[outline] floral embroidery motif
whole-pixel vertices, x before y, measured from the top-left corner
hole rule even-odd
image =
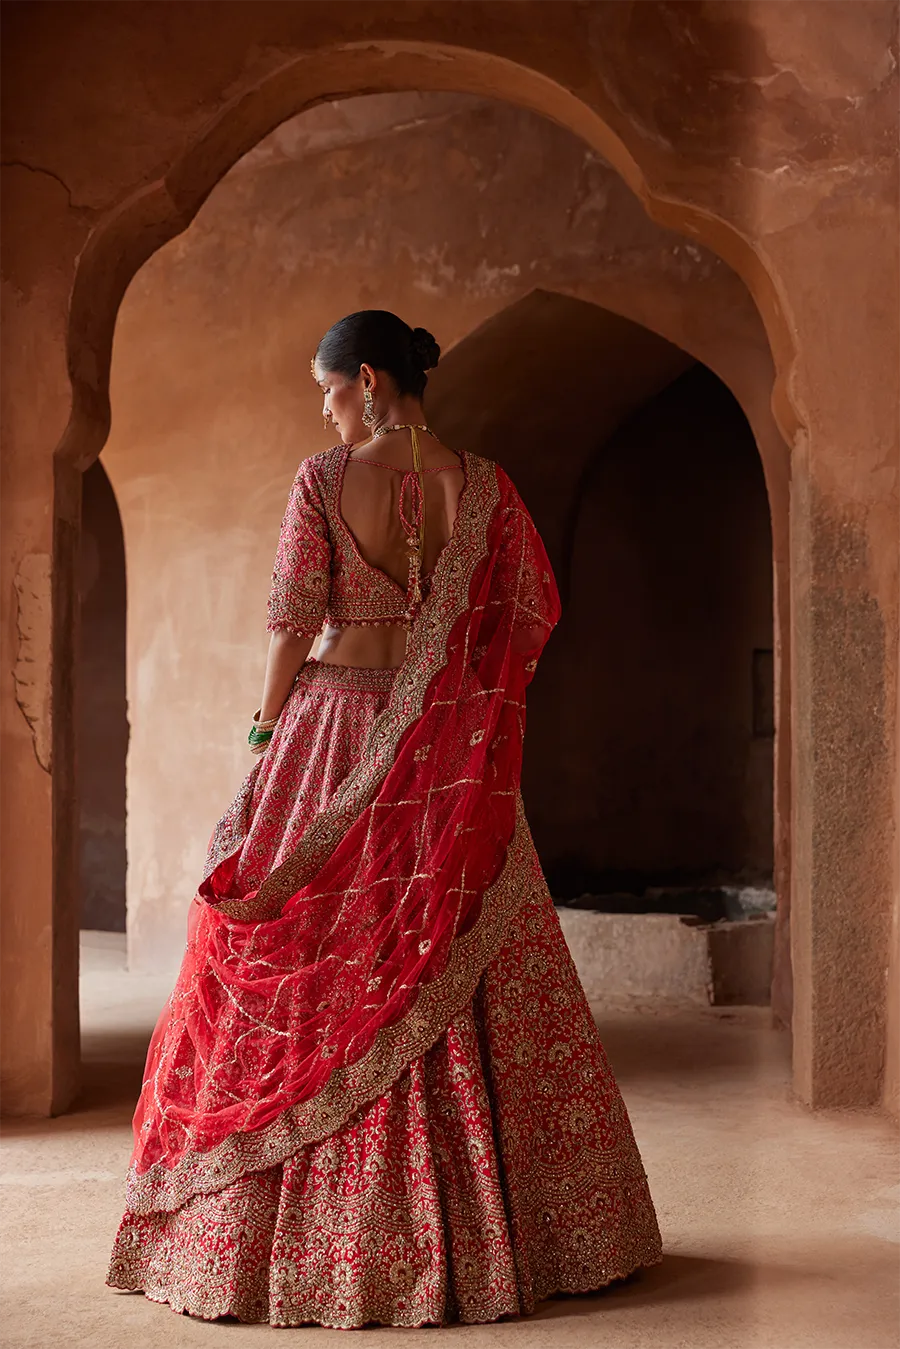
[[[646,1179],[625,1111],[548,895],[535,891],[518,910],[517,929],[488,966],[471,1001],[459,1011],[433,1047],[413,1061],[387,1092],[324,1141],[300,1148],[280,1163],[240,1176],[216,1194],[195,1196],[174,1213],[126,1214],[115,1242],[107,1281],[116,1289],[143,1289],[148,1297],[194,1315],[294,1326],[310,1322],[336,1327],[485,1321],[530,1312],[540,1300],[557,1291],[574,1293],[599,1288],[661,1258],[660,1237]],[[516,1054],[517,1036],[523,1036],[531,1050],[527,1065]]]

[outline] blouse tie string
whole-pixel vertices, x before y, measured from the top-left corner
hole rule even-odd
[[[424,477],[418,433],[419,429],[433,436],[434,432],[424,425],[404,424],[380,428],[374,433],[377,437],[391,430],[410,429],[413,460],[413,470],[404,473],[400,491],[399,514],[402,526],[405,532],[409,561],[406,619],[411,622],[422,602],[421,579],[423,566],[425,535],[425,508]],[[410,489],[411,505],[411,518],[407,516],[404,504],[404,496],[408,484]]]

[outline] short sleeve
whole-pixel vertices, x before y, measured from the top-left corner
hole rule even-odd
[[[291,491],[281,529],[268,604],[268,631],[287,630],[304,637],[316,637],[321,632],[329,598],[331,550],[325,508],[310,459],[301,462]]]

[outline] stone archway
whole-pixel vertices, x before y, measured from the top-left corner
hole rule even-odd
[[[791,439],[798,425],[784,391],[793,351],[786,322],[771,279],[754,248],[736,230],[652,184],[653,164],[612,104],[602,112],[535,69],[471,49],[392,41],[383,43],[343,44],[293,59],[222,111],[159,181],[122,204],[95,226],[79,259],[70,309],[69,360],[74,410],[56,458],[54,578],[54,666],[61,671],[72,666],[71,590],[77,540],[78,474],[99,452],[107,430],[109,355],[118,303],[137,267],[156,248],[184,228],[221,174],[267,131],[292,114],[319,101],[377,89],[455,89],[507,98],[561,122],[607,155],[655,218],[700,240],[729,261],[748,283],[769,331],[777,368],[774,402],[784,435]],[[71,873],[71,830],[65,825],[75,799],[70,686],[62,677],[57,682],[54,727],[54,809],[62,827],[57,830],[53,910],[60,937],[54,949],[57,1017],[70,1018],[74,1003],[74,971],[66,968],[72,943],[65,937],[74,909],[68,877]],[[63,1039],[56,1040],[56,1109],[71,1094],[72,1075],[64,1061],[71,1051]]]
[[[786,886],[788,818],[773,832],[773,725],[753,702],[769,699],[773,632],[771,504],[753,431],[727,386],[684,350],[601,305],[539,290],[503,310],[451,349],[432,378],[428,417],[449,444],[462,443],[500,461],[514,477],[539,525],[560,583],[565,619],[544,657],[541,677],[529,702],[529,751],[523,783],[532,827],[555,896],[630,890],[638,898],[646,887],[770,884],[773,868],[780,884],[773,1008],[783,1025],[790,1022],[789,890]],[[649,456],[643,470],[628,471],[633,437]],[[640,545],[643,514],[654,522]],[[772,447],[766,444],[770,482],[773,475]],[[686,519],[670,519],[667,503]]]
[[[751,429],[728,388],[706,367],[695,363],[644,401],[603,440],[579,479],[574,525],[569,535],[571,642],[586,658],[566,684],[570,703],[585,707],[556,737],[561,750],[575,751],[584,736],[595,748],[590,759],[566,793],[581,803],[581,828],[575,839],[576,895],[600,882],[602,892],[662,887],[769,886],[773,875],[772,563],[770,517],[760,460]]]
[[[591,439],[606,436],[620,419],[695,358],[716,365],[754,411],[774,501],[784,500],[788,452],[768,415],[772,375],[762,324],[741,282],[718,258],[652,223],[614,170],[569,132],[526,110],[469,95],[379,94],[320,106],[279,126],[217,183],[186,232],[156,252],[135,278],[119,310],[111,378],[114,424],[102,456],[123,506],[130,562],[129,963],[133,973],[167,968],[180,957],[183,905],[195,882],[211,812],[242,757],[229,732],[256,691],[256,631],[271,564],[269,536],[297,462],[319,440],[316,399],[302,357],[339,310],[353,309],[361,295],[435,328],[446,352],[429,385],[428,412],[453,442],[501,459],[536,510],[565,590],[565,513],[545,519],[543,459],[555,461],[554,500],[573,490]],[[190,782],[173,780],[167,744],[201,734],[207,749],[194,759]],[[185,699],[181,676],[203,650],[201,706]],[[603,254],[585,257],[601,227]],[[520,205],[541,187],[524,221]]]
[[[531,446],[543,437],[547,444],[563,443],[558,491],[576,500],[578,480],[595,444],[604,439],[647,398],[673,380],[695,359],[714,372],[737,400],[756,442],[769,504],[772,552],[775,731],[773,748],[774,886],[778,899],[772,1005],[776,1022],[789,1028],[792,1017],[791,912],[791,754],[789,504],[790,465],[787,447],[773,422],[768,401],[772,370],[709,334],[699,342],[695,332],[671,322],[671,314],[649,315],[620,303],[617,312],[605,296],[595,304],[553,293],[535,292],[490,319],[447,354],[433,380],[433,414],[451,444],[477,429],[479,447],[491,454],[491,438],[501,434],[505,419],[522,431]],[[594,379],[605,392],[601,417],[591,426],[582,445],[566,447],[566,432],[554,404],[546,400],[529,409],[524,391],[537,386],[545,376],[565,389],[567,403],[585,396],[570,380],[576,369],[587,386]],[[568,559],[574,522],[557,512],[553,519],[541,517],[541,503],[549,487],[527,454],[508,449],[503,460],[534,505],[565,595],[568,588]],[[490,412],[460,404],[455,391],[482,380],[500,396]],[[582,355],[592,343],[596,350],[616,349],[611,370],[593,372]]]

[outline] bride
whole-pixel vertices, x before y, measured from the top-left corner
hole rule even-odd
[[[107,1282],[200,1317],[344,1327],[485,1322],[530,1311],[551,1293],[595,1290],[661,1258],[657,1221],[630,1123],[566,946],[528,828],[520,793],[526,690],[561,609],[542,540],[508,475],[488,458],[447,449],[425,423],[422,393],[440,351],[430,334],[383,310],[347,315],[321,339],[312,370],[341,443],[300,463],[283,521],[269,603],[270,644],[262,700],[248,737],[258,760],[213,833],[204,874],[190,909],[186,952],[177,984],[154,1032],[134,1123],[135,1148]]]

